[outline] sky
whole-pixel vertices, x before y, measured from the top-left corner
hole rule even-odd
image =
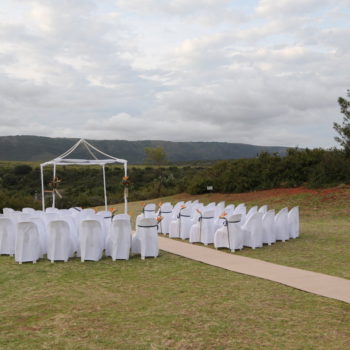
[[[339,96],[346,97],[350,84],[350,0],[102,0],[0,0],[0,135],[32,135],[102,139],[193,141],[217,141],[295,147],[335,147],[333,122],[343,122],[337,100]]]

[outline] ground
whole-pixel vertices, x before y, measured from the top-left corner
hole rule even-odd
[[[345,303],[310,294],[272,282],[227,271],[162,252],[159,258],[142,261],[138,258],[114,262],[106,258],[97,263],[89,262],[81,263],[77,258],[65,263],[52,264],[45,260],[32,264],[15,265],[14,258],[0,256],[0,349],[346,349],[350,349],[350,305]],[[323,190],[285,189],[239,194],[210,194],[201,196],[179,195],[159,201],[199,198],[205,202],[225,200],[229,203],[246,202],[248,206],[266,204],[277,209],[299,205],[301,209],[302,234],[298,239],[255,250],[244,249],[240,254],[290,266],[295,266],[350,279],[350,229],[349,208],[350,190],[347,186]],[[134,216],[140,211],[142,203],[129,203]]]

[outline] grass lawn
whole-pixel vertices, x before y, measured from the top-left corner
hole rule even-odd
[[[310,190],[301,188],[291,189],[281,189],[238,194],[209,194],[197,196],[191,196],[187,194],[183,194],[152,201],[146,201],[156,203],[168,201],[174,203],[181,200],[197,199],[204,203],[224,201],[228,204],[232,203],[237,204],[243,202],[248,206],[268,204],[270,208],[278,210],[286,206],[290,208],[297,205],[300,207],[301,219],[301,238],[284,242],[278,242],[274,245],[256,249],[245,248],[237,254],[259,259],[275,263],[324,273],[350,279],[350,187],[338,187],[324,190]],[[130,212],[133,218],[141,212],[144,202],[133,202],[129,204]],[[118,212],[123,210],[121,205],[117,205]],[[222,250],[229,252],[226,248]]]
[[[350,349],[350,305],[345,303],[313,295],[272,282],[223,270],[162,252],[159,258],[142,261],[138,258],[114,262],[106,258],[97,263],[89,262],[81,263],[77,258],[65,263],[52,264],[45,260],[32,264],[15,265],[14,258],[0,256],[0,349],[197,349]],[[350,233],[348,197],[349,189],[342,188],[329,192],[306,192],[266,191],[247,194],[223,195],[212,194],[200,197],[205,202],[223,200],[234,203],[245,202],[249,205],[265,203],[276,209],[297,204],[301,205],[302,221],[302,235],[299,239],[256,250],[244,249],[240,254],[292,266],[296,266],[349,278],[350,263],[349,250]],[[130,203],[135,218],[141,207],[142,203]],[[182,199],[188,199],[188,194],[170,198],[173,202]]]

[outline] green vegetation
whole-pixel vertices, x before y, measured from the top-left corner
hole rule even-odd
[[[350,158],[343,152],[338,150],[306,149],[289,149],[285,158],[275,154],[261,153],[257,158],[226,161],[220,161],[210,165],[206,164],[198,164],[182,166],[169,165],[143,166],[133,166],[129,167],[130,184],[129,201],[144,200],[186,192],[193,194],[202,194],[207,192],[207,186],[213,186],[215,192],[226,193],[237,193],[276,188],[287,188],[301,186],[306,186],[310,188],[319,188],[350,183]],[[0,207],[11,207],[17,209],[27,206],[41,208],[40,196],[41,190],[39,165],[27,163],[3,163],[0,167]],[[74,206],[97,206],[103,204],[103,195],[102,172],[101,167],[87,167],[66,166],[57,168],[57,176],[61,178],[60,191],[63,195],[63,199],[57,199],[57,207],[64,208]],[[110,166],[106,168],[107,187],[109,203],[119,203],[123,201],[123,188],[121,181],[123,174],[122,166]],[[52,179],[52,170],[45,167],[45,189],[49,189],[49,183]],[[48,195],[47,204],[51,201]]]

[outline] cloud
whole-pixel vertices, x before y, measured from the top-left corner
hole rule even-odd
[[[33,134],[49,136],[84,137],[100,139],[162,139],[182,141],[218,141],[241,142],[268,145],[330,146],[334,144],[332,122],[340,118],[336,99],[345,94],[349,84],[346,74],[350,58],[348,1],[318,2],[313,0],[279,1],[262,0],[256,3],[226,0],[173,0],[165,2],[158,0],[110,0],[99,2],[95,0],[59,1],[50,0],[32,1],[3,0],[0,18],[0,135],[19,134]]]

